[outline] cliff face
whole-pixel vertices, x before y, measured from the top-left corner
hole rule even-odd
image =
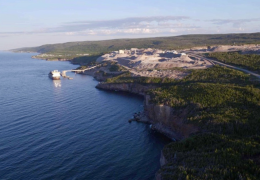
[[[174,140],[181,140],[188,137],[193,133],[197,133],[199,129],[195,126],[191,124],[186,123],[188,115],[192,114],[194,110],[195,106],[188,106],[184,108],[179,109],[175,109],[171,107],[164,105],[157,105],[150,102],[151,97],[147,95],[147,91],[151,89],[157,87],[150,85],[146,85],[148,86],[132,83],[124,83],[120,84],[112,83],[99,83],[96,88],[108,90],[115,90],[128,92],[143,95],[145,99],[144,104],[144,111],[145,117],[141,118],[140,121],[147,122],[151,124],[153,129],[161,133]],[[160,161],[161,166],[167,165],[167,160],[162,151]],[[162,176],[160,170],[156,174],[156,180],[162,180]]]
[[[157,131],[165,135],[174,140],[180,140],[185,138],[189,136],[189,135],[198,131],[198,128],[193,125],[185,123],[188,115],[192,113],[194,107],[188,107],[181,109],[177,110],[168,106],[164,105],[158,105],[150,103],[150,96],[146,94],[147,91],[157,87],[150,85],[144,85],[133,83],[123,83],[119,84],[115,83],[99,83],[96,88],[108,90],[114,90],[128,92],[136,94],[143,95],[145,99],[144,108],[144,112],[147,118],[142,121],[152,124],[152,128]]]
[[[168,163],[167,160],[164,155],[162,151],[161,153],[160,162],[161,167],[167,164]],[[159,171],[158,171],[155,176],[156,180],[163,180],[162,175]]]
[[[108,78],[106,77],[104,77],[102,73],[98,73],[99,68],[98,70],[98,68],[93,68],[95,69],[91,69],[86,71],[85,70],[83,74],[89,75],[93,77],[98,81],[104,81]]]
[[[193,113],[194,107],[188,107],[179,109],[175,109],[171,107],[164,105],[157,105],[150,103],[150,96],[146,94],[145,98],[145,102],[144,109],[146,114],[153,126],[157,131],[161,132],[171,138],[171,139],[180,140],[188,137],[189,135],[198,131],[197,127],[191,124],[187,124],[186,121],[189,114]]]
[[[151,85],[144,85],[133,83],[103,83],[99,83],[96,87],[96,88],[108,90],[114,90],[128,92],[144,96],[149,89],[156,88],[155,86]]]

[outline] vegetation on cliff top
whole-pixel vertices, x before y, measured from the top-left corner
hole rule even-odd
[[[83,56],[79,57],[75,57],[70,61],[74,64],[79,64],[84,66],[85,65],[92,65],[96,64],[96,62],[97,58],[101,56],[103,54],[96,54],[98,55]],[[82,69],[84,69],[83,67]]]
[[[254,54],[241,54],[238,52],[219,52],[215,53],[210,53],[209,52],[208,57],[214,58],[225,63],[229,64],[243,67],[243,68],[258,72],[259,74],[260,72],[260,55]]]
[[[168,105],[176,109],[180,109],[189,107],[194,108],[188,116],[185,123],[191,123],[199,127],[200,132],[183,141],[171,143],[164,148],[163,152],[167,160],[167,164],[161,168],[159,172],[163,179],[250,179],[257,179],[260,175],[260,112],[260,97],[259,82],[252,81],[252,76],[236,70],[219,66],[214,67],[202,70],[190,70],[186,72],[190,75],[181,80],[140,77],[131,77],[130,73],[107,79],[107,83],[135,83],[148,84],[152,83],[156,84],[160,87],[149,91],[152,103]]]
[[[239,71],[224,67],[222,67],[217,65],[213,67],[208,69],[200,70],[188,70],[182,69],[182,72],[184,72],[188,74],[185,78],[180,80],[176,80],[168,78],[143,77],[133,77],[130,72],[122,74],[122,75],[116,77],[110,78],[105,81],[108,83],[132,83],[149,84],[153,83],[154,84],[158,84],[159,86],[170,85],[187,83],[196,82],[201,82],[222,83],[237,83],[241,85],[243,84],[246,85],[252,84],[254,83],[249,80],[253,78],[251,76]],[[178,69],[176,69],[176,71],[181,71]]]
[[[207,70],[193,71],[191,74],[181,81],[168,87],[163,87],[150,91],[151,101],[157,104],[164,104],[179,109],[189,106],[195,108],[185,122],[194,124],[200,128],[200,134],[195,135],[183,141],[171,143],[165,147],[163,151],[168,163],[159,171],[164,179],[257,179],[260,175],[260,134],[259,130],[260,124],[260,90],[250,81],[250,76],[238,71],[222,67],[216,66]]]
[[[162,179],[167,180],[178,179],[191,180],[197,180],[201,179],[206,180],[220,180],[224,179],[241,180],[257,180],[260,176],[260,135],[254,135],[246,137],[234,137],[218,134],[201,134],[176,143],[172,143],[166,146],[163,151],[166,157],[169,162],[166,166],[162,167],[159,173],[162,175]]]
[[[175,82],[175,80],[167,78],[163,78],[145,77],[133,77],[130,72],[128,72],[123,74],[112,78],[108,78],[106,81],[108,83],[131,83],[148,84],[158,84],[158,85],[166,83],[171,83]]]
[[[124,67],[117,64],[111,64],[109,68],[109,71],[112,72],[117,72],[126,71],[126,67],[125,69]]]

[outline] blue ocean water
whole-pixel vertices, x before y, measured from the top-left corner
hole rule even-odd
[[[78,67],[67,62],[52,62],[41,60],[31,59],[32,53],[20,53],[0,52],[0,175],[0,179],[34,179],[107,179],[154,179],[155,173],[160,168],[159,162],[160,152],[168,140],[162,136],[150,130],[148,125],[134,122],[129,125],[128,121],[134,113],[142,110],[143,98],[126,93],[101,91],[95,88],[98,82],[90,76],[67,73],[74,80],[63,79],[54,81],[48,78],[49,71],[54,69],[63,70],[72,69]]]

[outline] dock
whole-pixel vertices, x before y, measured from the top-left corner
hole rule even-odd
[[[69,80],[73,79],[73,78],[66,75],[67,72],[83,72],[88,70],[93,69],[99,66],[92,66],[94,67],[85,68],[87,69],[77,70],[66,70],[62,71],[61,76],[64,78],[71,79]]]

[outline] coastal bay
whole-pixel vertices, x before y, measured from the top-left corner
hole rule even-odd
[[[256,180],[260,179],[260,27],[259,11],[260,1],[253,0],[232,2],[221,0],[217,3],[212,1],[136,1],[87,1],[80,0],[70,1],[25,1],[4,1],[0,3],[1,8],[0,53],[0,180],[60,180],[89,180]]]
[[[90,76],[68,73],[74,80],[63,79],[59,81],[53,81],[48,78],[48,71],[56,69],[61,70],[79,67],[68,62],[53,62],[31,59],[35,53],[18,53],[0,52],[0,59],[1,67],[0,76],[2,80],[1,89],[1,104],[0,109],[1,113],[0,150],[0,177],[6,179],[45,179],[66,178],[87,179],[91,178],[104,179],[153,179],[160,166],[159,160],[161,151],[170,140],[151,130],[148,125],[134,122],[129,125],[128,121],[135,112],[143,111],[143,98],[138,96],[126,93],[101,91],[94,87],[99,83]]]
[[[244,70],[247,74],[237,70],[237,68],[230,69],[228,65],[225,67],[211,63],[211,59],[200,56],[213,65],[204,68],[186,69],[176,67],[165,71],[164,69],[144,69],[144,73],[133,68],[131,63],[120,65],[121,59],[119,62],[107,61],[106,57],[114,57],[113,53],[109,55],[107,54],[97,59],[97,62],[92,61],[77,69],[84,69],[87,67],[94,67],[85,71],[82,75],[90,75],[101,82],[96,85],[96,88],[118,93],[123,92],[140,95],[144,97],[144,111],[135,114],[133,119],[127,120],[130,122],[135,121],[149,123],[150,130],[154,130],[165,135],[176,142],[170,143],[163,148],[160,159],[161,168],[157,172],[155,177],[159,180],[166,179],[174,179],[179,178],[184,179],[188,177],[198,178],[202,177],[237,177],[240,175],[237,170],[242,169],[242,176],[253,178],[257,177],[259,173],[258,162],[257,158],[259,151],[254,148],[260,146],[257,138],[258,116],[259,83],[257,74]],[[241,148],[240,151],[235,150],[232,141],[239,143]],[[167,77],[167,73],[183,75],[172,78]],[[181,163],[189,163],[188,174]],[[180,56],[187,61],[188,57],[186,53],[180,53]],[[194,153],[200,156],[200,162],[193,158]],[[236,154],[236,164],[230,163],[235,160],[231,158],[234,153]],[[254,146],[245,146],[244,142],[249,143],[253,142]],[[158,53],[152,49],[147,49],[145,53],[153,52]],[[247,155],[248,159],[240,159],[243,154]],[[196,168],[201,165],[206,168],[205,170]],[[212,161],[209,167],[206,166],[208,160]],[[249,46],[258,50],[258,46]],[[225,154],[229,154],[227,163]],[[237,109],[245,109],[241,113]],[[254,55],[250,55],[250,57],[259,58]],[[194,59],[185,64],[191,64]],[[136,63],[137,69],[141,63]],[[223,169],[229,172],[227,176]],[[102,58],[104,62],[98,62]],[[254,167],[250,171],[248,167]],[[176,53],[175,51],[165,53]],[[208,155],[208,148],[211,149]],[[230,144],[225,144],[228,140]],[[215,47],[220,49],[222,46]],[[129,54],[127,50],[124,53]],[[238,169],[233,172],[232,169]],[[253,119],[252,114],[255,114]]]

